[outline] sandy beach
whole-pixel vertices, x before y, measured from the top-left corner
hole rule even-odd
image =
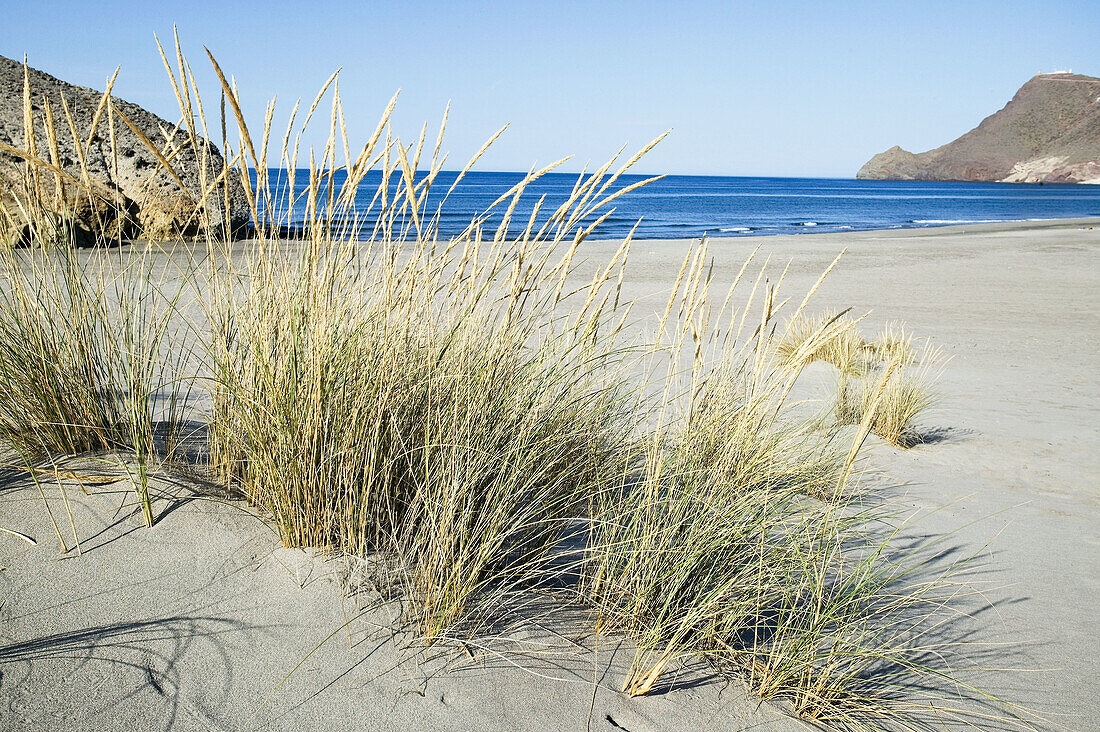
[[[280,548],[276,532],[244,507],[204,497],[198,486],[178,477],[159,479],[158,490],[177,499],[161,503],[157,526],[146,530],[127,481],[88,487],[65,483],[82,551],[62,555],[36,485],[23,471],[0,474],[0,526],[34,538],[37,545],[0,533],[0,727],[7,729],[319,729],[561,729],[565,730],[802,729],[807,726],[696,667],[685,667],[660,694],[631,699],[618,692],[630,658],[619,640],[563,625],[513,638],[513,651],[410,649],[412,639],[391,633],[392,607],[363,611],[340,591],[346,564]],[[1033,711],[1041,726],[1086,730],[1100,725],[1096,631],[1100,624],[1100,390],[1096,378],[1100,324],[1100,218],[833,234],[713,239],[710,245],[716,283],[729,282],[754,248],[781,268],[790,260],[785,292],[803,294],[843,248],[848,250],[815,297],[813,310],[853,308],[870,332],[897,321],[950,356],[938,386],[943,400],[920,423],[927,442],[906,451],[875,442],[867,464],[914,518],[911,535],[946,535],[944,547],[961,556],[978,555],[971,579],[983,589],[983,601],[953,631],[973,642],[998,643],[981,661],[995,670],[975,674],[987,690]],[[636,300],[640,328],[660,313],[690,241],[635,241],[622,297]],[[607,261],[619,242],[589,242],[581,252],[589,264]],[[57,519],[67,523],[61,491],[50,477],[41,484]],[[65,464],[66,471],[104,471],[85,459]]]

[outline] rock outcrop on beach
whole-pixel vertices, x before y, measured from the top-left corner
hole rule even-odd
[[[1005,107],[985,119],[974,129],[950,143],[926,152],[915,154],[896,146],[871,158],[856,174],[857,179],[900,180],[1080,183],[1100,183],[1100,79],[1066,72],[1037,75],[1024,84]]]
[[[59,193],[57,176],[39,167],[38,195],[32,195],[33,175],[22,158],[0,148],[0,238],[10,245],[28,237],[27,201],[37,201],[79,244],[105,239],[148,238],[152,239],[191,238],[203,235],[209,230],[219,238],[242,231],[249,221],[249,207],[239,178],[234,172],[227,191],[215,189],[202,206],[204,177],[208,186],[223,170],[224,160],[217,148],[198,137],[194,142],[186,131],[132,103],[113,97],[112,130],[106,109],[95,120],[103,92],[69,84],[39,70],[27,69],[38,159],[55,164],[83,186],[62,178]],[[25,152],[32,146],[24,132],[24,64],[0,56],[0,143]],[[125,116],[170,161],[172,172],[167,171],[150,148],[121,117]],[[94,123],[97,127],[87,148],[75,144],[65,109],[66,104],[78,135],[86,144]],[[55,159],[47,117],[51,117],[57,146]],[[83,181],[81,158],[90,181]]]

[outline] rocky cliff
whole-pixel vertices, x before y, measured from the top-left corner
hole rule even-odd
[[[250,220],[248,205],[238,175],[230,173],[227,185],[209,195],[210,183],[223,171],[224,160],[217,148],[138,106],[114,97],[110,125],[106,110],[96,117],[103,93],[67,83],[36,69],[27,69],[37,157],[60,168],[81,185],[37,167],[39,195],[33,195],[34,175],[22,157],[0,149],[0,236],[13,242],[28,236],[27,201],[37,201],[48,214],[79,233],[81,241],[127,238],[193,238],[210,232],[219,237],[241,231]],[[0,56],[0,143],[25,152],[32,146],[24,131],[24,64]],[[124,119],[123,115],[170,161],[171,173]],[[75,143],[65,111],[66,104],[81,143]],[[203,179],[208,189],[204,202]],[[56,149],[49,141],[56,138]]]
[[[856,173],[858,179],[899,180],[1100,183],[1100,79],[1071,73],[1039,74],[1023,85],[1005,107],[985,119],[975,128],[952,142],[930,151],[914,154],[896,146],[873,157]]]

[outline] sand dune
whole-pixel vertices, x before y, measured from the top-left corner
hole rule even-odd
[[[364,612],[340,591],[345,564],[280,547],[272,530],[242,506],[202,498],[186,480],[159,481],[160,492],[177,497],[152,530],[145,529],[125,480],[85,494],[69,485],[82,553],[61,554],[34,482],[14,471],[0,480],[0,525],[37,539],[37,546],[0,533],[0,726],[15,729],[631,729],[797,729],[805,726],[692,666],[675,675],[665,693],[632,700],[617,692],[630,658],[616,638],[595,638],[566,623],[512,638],[506,655],[471,647],[468,653],[411,649],[411,638],[391,635],[392,606]],[[776,261],[792,260],[788,292],[804,291],[844,246],[849,251],[817,295],[817,307],[853,307],[872,329],[898,319],[952,356],[941,381],[942,405],[921,424],[929,442],[904,452],[878,443],[868,461],[920,519],[909,529],[913,535],[951,533],[944,545],[959,555],[979,554],[974,580],[986,588],[985,601],[953,631],[1006,644],[985,662],[1020,669],[974,674],[989,689],[1071,730],[1100,725],[1100,704],[1092,690],[1100,667],[1095,648],[1100,590],[1100,395],[1095,372],[1100,349],[1100,220],[1082,220],[862,233],[713,240],[715,279],[730,280],[753,248]],[[623,297],[638,298],[642,321],[662,307],[688,242],[635,242]],[[589,263],[605,261],[618,243],[593,242],[585,250]],[[60,492],[44,480],[51,506],[64,518]],[[103,466],[85,461],[67,469],[102,472]]]

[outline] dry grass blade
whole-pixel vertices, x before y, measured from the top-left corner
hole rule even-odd
[[[111,106],[112,114],[118,116],[150,151],[157,159],[160,165],[172,178],[186,195],[191,196],[190,192],[180,176],[174,169],[169,161],[160,150],[145,134],[140,128],[136,125],[120,110],[112,104]]]
[[[37,545],[37,541],[33,537],[14,530],[8,529],[4,527],[0,527],[0,532],[2,532],[19,538],[31,545]]]

